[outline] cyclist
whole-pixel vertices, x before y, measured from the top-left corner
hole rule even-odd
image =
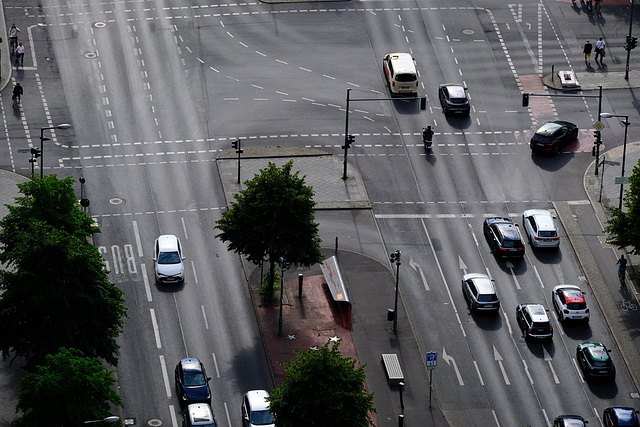
[[[23,93],[23,89],[19,82],[17,82],[13,90],[13,94],[12,99],[14,102],[14,104],[20,104],[21,100],[21,96]]]
[[[12,25],[8,33],[9,37],[10,47],[10,51],[13,52],[17,48],[18,44],[18,32],[20,32],[19,28],[17,28],[15,24],[12,24]]]
[[[23,64],[25,48],[22,42],[19,42],[18,45],[15,50],[16,55],[15,58],[15,64],[18,65],[18,63]]]
[[[619,265],[618,270],[618,274],[621,282],[623,282],[624,281],[627,267],[627,258],[626,260],[624,255],[623,253],[616,263],[616,265]]]
[[[426,128],[423,128],[422,137],[423,135],[423,143],[425,148],[430,148],[432,145],[432,140],[434,133],[430,125]]]

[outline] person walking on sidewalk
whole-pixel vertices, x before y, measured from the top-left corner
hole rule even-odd
[[[21,66],[22,64],[23,66],[24,53],[25,49],[22,42],[19,42],[18,46],[15,50],[16,55],[15,60],[15,64],[17,65],[19,61]]]
[[[585,59],[585,61],[590,67],[590,56],[593,49],[593,45],[591,44],[589,40],[587,40],[583,50],[584,55]]]
[[[17,48],[18,42],[18,32],[20,32],[19,28],[17,28],[15,24],[12,24],[12,25],[8,33],[9,38],[10,50],[12,52]]]
[[[606,46],[605,42],[602,37],[599,37],[598,41],[596,41],[595,46],[595,61],[598,62],[598,57],[600,57],[600,62],[601,64],[606,54],[605,51],[605,46]]]
[[[599,14],[601,14],[601,8],[602,0],[595,0],[595,12]]]

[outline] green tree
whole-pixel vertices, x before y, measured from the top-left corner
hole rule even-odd
[[[629,189],[625,191],[623,201],[626,211],[613,207],[608,207],[611,217],[606,224],[605,231],[608,235],[607,242],[619,248],[631,248],[631,253],[636,254],[640,253],[640,163],[634,167],[632,174],[629,178]]]
[[[41,427],[82,426],[84,421],[102,419],[111,415],[110,404],[122,406],[121,397],[111,388],[116,381],[112,376],[113,372],[104,367],[97,358],[86,358],[80,350],[62,348],[55,354],[46,356],[46,364],[37,366],[35,372],[24,375],[21,381],[16,412],[22,411],[22,415],[11,423],[13,427]]]
[[[318,230],[313,209],[315,205],[313,198],[314,193],[312,187],[305,185],[304,177],[299,177],[299,172],[292,174],[293,161],[289,161],[281,169],[271,162],[252,179],[244,182],[245,189],[234,195],[236,200],[216,223],[216,228],[221,231],[216,237],[229,244],[230,249],[245,256],[253,263],[260,263],[266,258],[269,263],[269,278],[267,294],[272,296],[276,262],[282,257],[288,262],[297,265],[310,266],[322,260]]]
[[[77,348],[89,356],[103,358],[111,364],[117,365],[118,346],[115,340],[122,330],[126,309],[122,291],[108,280],[108,274],[99,251],[86,239],[99,230],[80,208],[72,186],[73,178],[58,179],[53,175],[20,184],[19,188],[24,197],[18,197],[16,206],[7,205],[10,213],[0,221],[0,243],[3,247],[0,258],[7,268],[0,272],[0,349],[4,360],[11,355],[26,357],[28,367],[43,362],[45,355],[56,353],[59,347]]]
[[[276,418],[276,424],[280,427],[295,427],[304,425],[324,427],[365,427],[374,425],[369,414],[377,412],[373,406],[373,393],[367,393],[365,386],[366,377],[363,366],[356,368],[356,360],[349,357],[343,357],[339,349],[339,340],[330,347],[328,343],[318,350],[295,351],[297,358],[284,363],[287,379],[278,387],[273,390],[269,399],[270,407]]]

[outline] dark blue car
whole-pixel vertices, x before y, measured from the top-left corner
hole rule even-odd
[[[181,360],[177,365],[175,369],[175,383],[176,391],[182,406],[195,403],[211,403],[211,393],[208,383],[211,378],[206,376],[206,372],[203,364],[197,358],[187,358]]]
[[[608,407],[603,412],[603,423],[605,427],[611,427],[628,426],[639,427],[640,425],[638,419],[637,412],[634,408],[626,407]]]

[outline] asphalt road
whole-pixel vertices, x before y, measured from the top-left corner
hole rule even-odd
[[[85,177],[90,209],[103,233],[95,239],[112,271],[112,279],[126,292],[129,314],[118,372],[126,416],[140,425],[179,425],[179,407],[173,388],[172,369],[185,356],[202,358],[213,378],[213,408],[222,425],[239,425],[240,397],[245,390],[272,386],[239,258],[214,238],[213,226],[226,204],[214,158],[238,137],[247,146],[288,145],[318,147],[341,156],[347,88],[355,100],[350,107],[349,132],[357,136],[348,161],[363,175],[385,250],[374,249],[370,255],[386,262],[384,253],[403,250],[402,294],[420,349],[438,349],[447,365],[433,377],[441,406],[451,425],[546,425],[559,413],[579,413],[596,425],[604,406],[634,405],[632,380],[620,362],[616,386],[587,386],[577,372],[573,358],[577,343],[595,339],[616,347],[595,303],[589,327],[563,327],[554,320],[556,335],[552,344],[526,343],[518,332],[513,313],[518,302],[540,302],[551,309],[550,289],[558,283],[575,283],[589,290],[568,240],[555,252],[529,251],[522,262],[495,261],[482,235],[480,226],[487,215],[519,217],[526,208],[553,208],[553,202],[581,203],[586,199],[580,178],[591,160],[591,125],[597,120],[598,102],[591,98],[536,98],[529,109],[520,106],[520,92],[545,92],[539,77],[553,66],[582,69],[581,39],[603,34],[611,38],[607,71],[625,69],[619,42],[627,18],[616,5],[605,11],[606,20],[591,22],[564,1],[508,5],[498,1],[421,3],[416,1],[270,4],[175,4],[151,2],[73,3],[44,2],[42,8],[5,1],[6,15],[29,35],[25,66],[12,75],[25,86],[24,105],[19,111],[4,111],[8,142],[0,166],[27,175],[31,165],[14,151],[40,143],[35,128],[69,122],[75,126],[69,131],[47,131],[44,172]],[[429,97],[428,111],[419,112],[416,101],[388,100],[380,59],[388,52],[411,52],[420,73],[420,94]],[[156,236],[168,233],[181,237],[187,258],[187,280],[182,288],[154,286],[151,249]],[[504,309],[496,320],[468,315],[460,290],[460,277],[467,272],[489,273],[497,282]],[[580,126],[579,141],[557,157],[543,158],[529,154],[528,138],[542,122],[560,117]],[[444,117],[437,99],[437,84],[455,81],[467,85],[473,111],[468,118]],[[602,110],[638,117],[632,90],[606,91]],[[424,153],[418,132],[429,123],[436,130],[433,153]],[[606,147],[619,143],[624,129],[612,127],[604,137]],[[638,134],[634,119],[628,130],[632,141]]]

